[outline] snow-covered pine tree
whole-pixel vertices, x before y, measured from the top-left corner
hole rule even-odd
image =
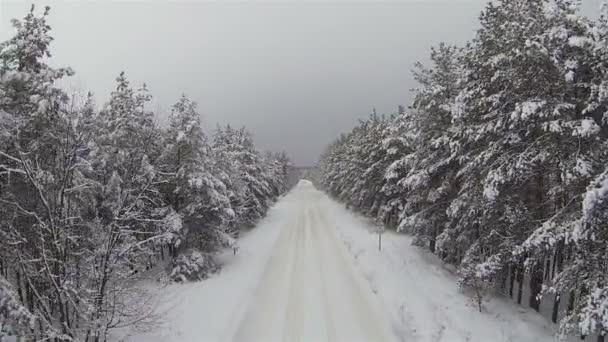
[[[0,45],[0,339],[7,334],[38,340],[73,341],[107,341],[111,329],[146,322],[150,311],[146,294],[134,277],[154,265],[165,244],[174,244],[187,231],[198,231],[198,235],[210,234],[212,238],[201,238],[215,247],[234,241],[226,232],[227,228],[236,229],[254,211],[257,218],[264,215],[270,202],[283,191],[287,156],[265,158],[255,149],[248,132],[231,130],[225,146],[216,151],[209,146],[200,127],[194,103],[184,98],[175,106],[172,125],[165,137],[170,144],[163,146],[162,131],[154,125],[153,114],[145,108],[150,98],[145,88],[133,91],[123,72],[117,79],[117,86],[101,113],[96,110],[91,95],[67,94],[55,83],[73,72],[68,68],[53,68],[46,64],[52,39],[47,21],[48,8],[38,17],[33,7],[24,19],[13,21],[15,36]],[[161,163],[185,151],[188,156],[185,161],[171,164]],[[246,207],[252,197],[259,205]],[[234,216],[232,207],[243,209]]]
[[[146,110],[145,105],[151,98],[144,87],[137,91],[133,90],[123,71],[116,79],[117,85],[104,109],[97,116],[96,134],[90,145],[88,158],[90,165],[87,175],[93,183],[92,202],[88,210],[92,216],[89,240],[94,247],[85,256],[85,261],[94,269],[87,274],[92,288],[90,302],[90,323],[86,332],[87,338],[96,341],[106,339],[109,329],[140,320],[148,308],[128,303],[146,295],[127,281],[134,275],[152,266],[158,253],[158,246],[171,238],[174,218],[170,216],[158,187],[164,180],[160,176],[156,165],[160,154],[160,130],[155,126],[152,113]]]
[[[288,155],[285,150],[281,152],[275,154],[274,158],[279,167],[280,179],[276,181],[281,181],[283,184],[282,188],[281,193],[285,192],[292,188],[296,183],[297,179],[294,175],[294,166]]]
[[[362,136],[361,144],[356,157],[360,162],[363,171],[360,178],[355,181],[352,186],[352,190],[357,208],[368,215],[377,218],[383,199],[378,195],[384,184],[384,171],[388,165],[386,157],[386,151],[382,147],[382,141],[384,140],[388,124],[391,118],[379,115],[374,111],[370,117],[364,124],[367,127]]]
[[[549,254],[554,265],[545,292],[556,293],[552,319],[557,322],[560,306],[567,306],[566,316],[561,319],[561,329],[562,333],[598,334],[601,341],[607,333],[608,312],[600,305],[605,298],[606,284],[605,253],[600,252],[608,243],[608,238],[598,229],[608,221],[602,213],[605,209],[603,195],[608,145],[606,140],[608,129],[608,102],[607,91],[608,69],[605,61],[608,54],[606,39],[608,32],[606,6],[598,21],[592,22],[574,15],[555,6],[550,15],[562,17],[561,21],[577,23],[583,27],[567,37],[561,38],[567,43],[562,43],[567,53],[567,79],[575,88],[570,94],[575,117],[581,122],[571,130],[577,145],[562,144],[570,153],[570,159],[560,159],[561,173],[553,192],[562,197],[557,212],[534,231],[516,252],[518,256],[528,256],[528,264],[538,263],[538,259]],[[568,303],[560,303],[560,297],[568,298]]]
[[[608,168],[596,178],[587,189],[584,198],[582,208],[582,216],[572,233],[572,239],[575,249],[572,259],[557,278],[555,289],[559,291],[578,289],[580,297],[575,308],[562,322],[563,332],[569,332],[573,330],[580,332],[583,336],[595,333],[602,337],[608,335],[608,257],[606,250],[608,239],[608,231],[605,226],[608,221]]]
[[[353,183],[352,180],[359,176],[361,172],[356,172],[350,160],[352,160],[352,142],[356,137],[358,126],[352,132],[343,135],[329,147],[327,153],[322,158],[320,165],[322,170],[323,176],[321,180],[328,192],[338,199],[346,203],[347,206],[352,205],[352,198],[350,195],[350,187]]]
[[[386,178],[385,174],[387,169],[397,165],[397,161],[405,154],[409,153],[407,138],[402,138],[400,124],[405,114],[401,110],[400,113],[387,117],[372,113],[368,119],[360,121],[359,125],[348,134],[344,135],[330,146],[320,160],[321,183],[329,192],[355,209],[373,217],[384,223],[394,222],[402,207],[403,203],[397,194],[394,178]]]
[[[211,151],[213,155],[213,167],[214,173],[222,182],[226,187],[226,193],[230,201],[231,207],[235,215],[235,219],[228,229],[233,236],[238,236],[238,223],[242,223],[242,218],[245,210],[243,203],[245,190],[243,180],[241,176],[239,165],[234,161],[230,146],[230,142],[229,137],[232,133],[232,129],[229,125],[224,128],[218,125],[214,133]]]
[[[15,36],[0,45],[0,111],[3,117],[0,147],[0,248],[3,260],[3,275],[13,284],[21,304],[39,319],[28,336],[43,340],[48,338],[69,339],[77,334],[78,321],[82,316],[78,303],[83,292],[80,284],[76,282],[82,245],[73,243],[83,238],[83,213],[80,209],[87,183],[81,173],[83,152],[90,132],[87,127],[90,123],[87,110],[69,109],[67,95],[54,85],[56,81],[72,73],[69,68],[53,69],[44,62],[50,56],[49,45],[52,40],[46,20],[50,8],[45,8],[43,15],[37,17],[33,7],[23,20],[14,20]]]
[[[186,254],[177,258],[171,276],[178,280],[185,278],[190,280],[203,278],[215,268],[210,253],[215,251],[218,247],[231,245],[233,241],[227,230],[235,219],[235,214],[231,206],[226,185],[213,174],[213,156],[205,134],[201,126],[200,116],[196,109],[196,104],[183,95],[172,108],[169,127],[165,134],[165,149],[162,155],[162,168],[167,178],[162,188],[167,201],[171,205],[181,221],[182,230],[176,234],[171,242],[174,248],[178,248]]]
[[[395,228],[399,229],[399,224],[404,213],[405,206],[408,202],[406,193],[406,189],[399,184],[400,180],[408,173],[411,168],[411,156],[414,151],[413,144],[415,137],[410,127],[410,121],[409,114],[403,106],[399,106],[397,114],[391,117],[383,134],[382,146],[380,147],[384,152],[384,157],[381,163],[384,169],[383,171],[384,183],[380,191],[377,195],[380,198],[379,203],[379,211],[377,215],[377,220]]]
[[[586,53],[584,46],[590,22],[576,13],[576,7],[566,1],[505,1],[489,4],[481,17],[481,28],[464,58],[466,73],[457,103],[456,118],[464,130],[450,143],[458,147],[457,155],[462,167],[458,174],[462,187],[450,209],[452,226],[462,232],[470,244],[462,263],[462,279],[482,278],[487,282],[504,281],[508,268],[518,268],[518,274],[524,274],[520,260],[511,257],[516,248],[532,231],[547,220],[560,221],[576,210],[576,203],[565,198],[581,192],[595,168],[589,156],[599,128],[583,111],[589,94]],[[542,279],[542,253],[528,259],[531,277],[529,305],[538,310]]]
[[[287,190],[287,180],[290,170],[290,162],[285,152],[281,153],[273,153],[268,151],[263,155],[264,161],[265,177],[270,187],[271,193],[271,200],[275,199]]]
[[[474,40],[461,50],[443,46],[433,51],[431,69],[419,68],[415,76],[421,84],[412,109],[387,125],[394,132],[384,137],[384,145],[395,143],[400,154],[387,169],[382,192],[373,196],[378,203],[395,203],[402,212],[401,226],[429,243],[445,261],[458,265],[462,284],[475,287],[480,295],[484,286],[495,285],[538,311],[543,287],[556,293],[552,320],[561,319],[561,330],[568,333],[604,334],[606,330],[606,310],[605,249],[607,241],[600,227],[605,227],[604,189],[607,152],[607,55],[608,17],[604,13],[596,23],[578,14],[576,2],[561,0],[516,0],[491,2],[481,15],[481,27]],[[319,162],[322,183],[326,190],[338,199],[361,209],[361,200],[368,180],[360,180],[371,165],[368,156],[384,148],[367,137],[371,123],[363,122],[329,146]],[[561,318],[560,299],[568,298],[566,316]],[[530,283],[530,297],[522,298],[524,283]],[[513,290],[515,280],[520,288]]]
[[[224,138],[223,136],[224,145],[220,147],[227,156],[228,160],[233,163],[234,169],[238,176],[241,187],[241,191],[239,201],[239,208],[240,220],[243,224],[252,225],[264,216],[269,204],[268,200],[272,197],[270,187],[263,174],[263,158],[255,148],[252,139],[251,134],[243,128],[239,129],[234,129],[228,126],[223,130]]]
[[[407,204],[402,215],[401,228],[414,234],[420,243],[426,245],[434,254],[439,239],[439,249],[445,258],[450,254],[443,248],[452,248],[448,230],[444,233],[447,221],[446,210],[458,190],[455,179],[456,161],[452,158],[449,140],[460,128],[452,122],[452,112],[459,87],[458,83],[461,71],[460,49],[441,43],[437,48],[432,48],[430,59],[432,64],[430,68],[425,68],[421,63],[417,63],[414,76],[419,84],[409,118],[408,132],[413,136],[412,145],[417,147],[412,154],[407,156],[407,163],[412,166],[398,183],[407,193]]]
[[[279,156],[270,154],[263,155],[255,147],[251,133],[244,128],[235,129],[228,125],[223,128],[218,126],[214,136],[213,150],[215,157],[215,167],[222,174],[221,178],[227,185],[233,207],[236,213],[238,223],[246,225],[252,225],[265,215],[271,204],[280,194],[286,191],[286,181],[290,166],[288,157],[284,154]]]

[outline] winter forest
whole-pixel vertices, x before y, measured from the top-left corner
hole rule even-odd
[[[207,127],[196,102],[183,94],[161,120],[163,113],[151,109],[152,96],[145,85],[134,85],[120,69],[112,91],[101,104],[93,93],[71,92],[61,85],[78,71],[51,66],[53,33],[49,24],[50,8],[34,7],[20,19],[13,19],[13,37],[0,43],[0,341],[295,341],[396,341],[419,342],[582,340],[604,342],[608,331],[608,3],[596,19],[583,15],[576,0],[499,0],[488,3],[479,16],[478,28],[464,45],[442,43],[431,49],[428,61],[413,65],[413,102],[391,114],[374,113],[328,145],[315,167],[298,169],[285,152],[267,152],[257,148],[250,130],[225,124]]]
[[[167,128],[155,124],[155,114],[146,106],[151,97],[144,86],[133,87],[123,71],[117,76],[115,89],[99,111],[91,95],[69,94],[55,85],[58,81],[75,73],[69,68],[52,68],[44,62],[51,54],[52,31],[46,21],[50,9],[33,8],[22,20],[14,20],[15,37],[0,44],[0,336],[28,336],[37,341],[105,341],[110,330],[137,323],[147,318],[147,307],[132,305],[146,301],[146,293],[136,286],[137,275],[168,259],[167,275],[176,282],[204,279],[216,269],[212,253],[220,248],[232,246],[238,236],[238,227],[253,225],[264,216],[271,203],[286,190],[286,177],[291,164],[285,154],[264,154],[257,150],[246,128],[217,127],[212,135],[206,134],[195,103],[183,95],[172,108]]]
[[[604,11],[596,21],[579,14],[575,1],[507,0],[488,4],[480,17],[480,29],[464,47],[442,44],[431,50],[431,65],[416,64],[414,72],[418,83],[413,104],[392,115],[373,114],[331,145],[321,159],[319,181],[328,192],[353,208],[391,227],[415,236],[415,242],[457,269],[461,286],[469,288],[478,301],[488,290],[501,292],[538,311],[541,300],[550,297],[550,318],[559,324],[561,333],[584,336],[598,334],[601,342],[608,329],[608,111],[608,12]],[[523,284],[529,285],[528,296],[521,298]]]

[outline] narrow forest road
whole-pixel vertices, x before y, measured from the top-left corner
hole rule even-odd
[[[297,210],[291,214],[292,220],[285,224],[275,244],[274,251],[257,286],[254,296],[233,338],[235,341],[392,341],[393,337],[388,325],[388,321],[382,311],[370,287],[355,267],[353,260],[336,234],[335,228],[330,225],[327,216],[333,214],[319,205],[322,193],[314,188],[310,181],[301,181],[293,191],[293,201],[301,205],[292,207]]]

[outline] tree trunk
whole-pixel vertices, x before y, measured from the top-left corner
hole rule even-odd
[[[514,285],[515,279],[515,267],[512,265],[510,265],[509,268],[509,294],[510,298],[513,298]]]
[[[505,294],[506,292],[507,282],[509,274],[509,273],[508,269],[502,269],[500,272],[500,280],[501,278],[500,285],[500,290],[501,294]]]
[[[26,303],[28,303],[28,306],[31,312],[34,308],[34,292],[31,286],[27,286],[26,289]]]
[[[571,290],[570,295],[568,302],[567,310],[568,314],[574,309],[575,297],[575,292]]]
[[[520,265],[517,270],[518,291],[517,300],[517,304],[521,304],[522,300],[523,290],[524,270],[524,269],[523,265]]]
[[[543,274],[542,270],[539,264],[538,264],[533,267],[531,274],[530,285],[530,289],[531,293],[530,294],[529,303],[530,307],[538,312],[540,308],[540,300],[539,296],[542,290]]]
[[[26,303],[24,302],[23,289],[22,291],[20,272],[17,270],[15,273],[16,284],[18,295],[19,298],[22,303]]]
[[[556,293],[556,294],[553,305],[552,314],[552,318],[551,318],[553,323],[557,323],[559,310],[560,303],[561,297],[560,293]]]
[[[433,223],[430,234],[429,247],[430,252],[434,254],[435,254],[436,248],[436,242],[437,232],[436,223]]]

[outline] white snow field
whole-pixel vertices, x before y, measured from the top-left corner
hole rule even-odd
[[[372,232],[373,226],[365,219],[353,214],[318,190],[308,181],[303,180],[271,209],[268,216],[254,229],[239,240],[240,250],[234,257],[231,250],[222,255],[223,269],[218,275],[201,282],[171,285],[159,291],[165,302],[159,310],[163,315],[163,324],[148,332],[125,337],[123,341],[193,341],[345,341],[481,341],[554,341],[551,324],[537,314],[504,300],[492,299],[484,304],[484,312],[480,312],[458,288],[455,277],[431,255],[412,245],[409,236],[391,233],[384,234],[382,252],[377,249],[377,236]]]

